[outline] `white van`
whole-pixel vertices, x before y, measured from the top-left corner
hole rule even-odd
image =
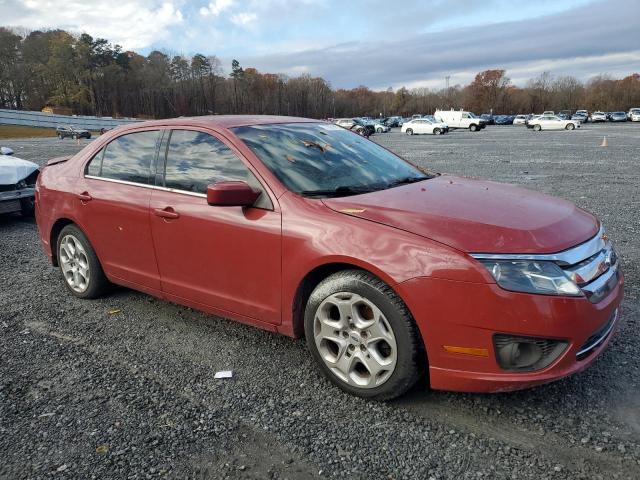
[[[486,127],[486,122],[478,117],[474,113],[461,110],[455,110],[436,110],[434,117],[439,121],[447,124],[450,129],[468,129],[475,132]]]

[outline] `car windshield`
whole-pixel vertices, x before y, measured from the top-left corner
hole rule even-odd
[[[403,184],[433,178],[417,168],[373,142],[351,132],[331,124],[319,123],[290,123],[237,127],[232,130],[261,160],[289,190],[307,196],[344,196],[380,190]]]

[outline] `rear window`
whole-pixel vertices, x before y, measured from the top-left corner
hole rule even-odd
[[[87,167],[87,173],[94,176],[149,185],[151,166],[155,157],[160,131],[145,131],[124,135],[117,138],[109,143],[104,150],[95,155]]]

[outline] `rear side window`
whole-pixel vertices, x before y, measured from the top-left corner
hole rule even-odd
[[[173,130],[169,141],[165,171],[165,187],[180,190],[204,194],[209,184],[224,181],[243,181],[253,183],[253,175],[229,147],[211,135],[202,132],[185,130]]]
[[[151,166],[155,157],[160,131],[144,131],[120,136],[106,146],[103,153],[99,152],[91,161],[87,168],[87,174],[107,178],[143,184],[149,184],[150,178]]]

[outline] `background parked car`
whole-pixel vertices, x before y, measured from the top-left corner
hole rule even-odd
[[[570,120],[572,119],[573,115],[566,113],[559,112],[561,113],[556,114],[556,116],[564,120]]]
[[[369,119],[361,118],[353,118],[354,125],[349,129],[367,138],[375,133],[375,128],[373,123]]]
[[[63,139],[69,137],[75,139],[82,138],[91,139],[91,133],[87,130],[82,129],[78,129],[72,126],[60,126],[56,128],[58,138]]]
[[[355,124],[354,120],[351,118],[339,118],[334,121],[335,124],[342,127],[347,129],[351,129]]]
[[[630,121],[635,122],[640,122],[640,110],[632,113],[631,112]]]
[[[372,124],[374,128],[376,133],[386,133],[390,131],[392,128],[385,123],[386,118],[381,120],[370,120],[372,121],[368,122]]]
[[[409,135],[420,134],[433,134],[435,135],[447,133],[449,129],[448,125],[442,122],[435,121],[425,118],[418,118],[404,124],[402,125],[401,132]]]
[[[610,116],[610,121],[613,122],[626,122],[627,120],[627,116],[625,112],[612,112]]]
[[[523,125],[525,124],[527,120],[527,116],[525,115],[519,114],[521,115],[516,115],[513,121],[513,124],[516,125]]]
[[[588,119],[588,117],[583,113],[576,112],[570,119],[571,120],[575,122],[586,123]]]
[[[572,130],[580,127],[580,122],[572,120],[564,120],[556,116],[548,115],[543,115],[539,117],[531,120],[529,120],[528,127],[536,131],[547,130],[560,130],[564,129],[568,130]]]
[[[495,117],[493,114],[489,114],[485,113],[480,115],[480,118],[484,120],[487,125],[493,125],[497,122],[495,122]]]
[[[600,111],[596,111],[591,114],[591,122],[596,123],[600,122],[604,122],[608,119],[605,113]]]
[[[457,129],[455,128],[468,129],[471,131],[478,131],[486,127],[486,122],[482,119],[478,117],[472,112],[460,110],[455,110],[436,110],[434,116],[437,121],[442,122],[448,125],[450,129]]]
[[[640,108],[632,108],[628,111],[627,116],[628,120],[633,121],[639,121],[637,120],[633,120],[634,113],[636,116],[640,115]]]
[[[0,214],[21,212],[24,216],[33,216],[34,212],[34,207],[35,185],[39,172],[39,168],[37,164],[18,158],[13,156],[13,152],[10,148],[2,147],[0,154]]]

